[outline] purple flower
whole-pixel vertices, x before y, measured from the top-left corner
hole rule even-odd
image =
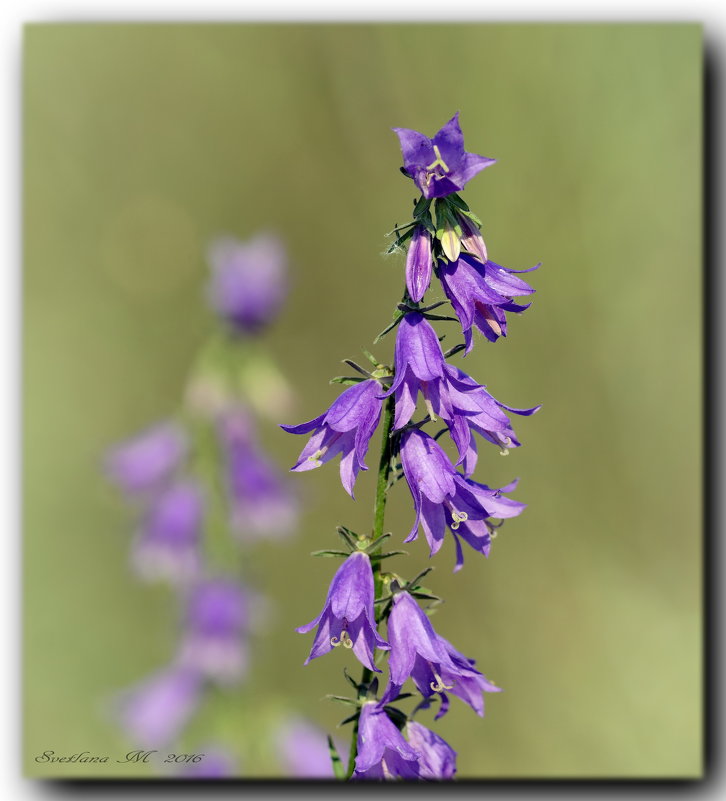
[[[435,780],[452,779],[456,772],[456,758],[457,754],[445,740],[427,728],[413,720],[409,720],[406,727],[409,742],[420,754],[419,764],[422,778]]]
[[[250,597],[238,583],[224,579],[213,579],[201,583],[192,590],[187,600],[185,626],[185,631],[180,648],[179,664],[223,683],[234,683],[242,677],[247,668],[247,650],[245,637],[249,630],[250,614]]]
[[[358,747],[354,779],[420,779],[419,752],[406,741],[401,733],[389,718],[384,709],[373,702],[368,701],[363,704],[360,713],[358,736]]]
[[[516,481],[496,491],[461,475],[454,469],[445,453],[429,435],[417,429],[409,429],[402,434],[400,450],[403,470],[414,501],[416,519],[406,542],[417,539],[419,524],[423,527],[432,556],[441,548],[447,526],[454,537],[457,555],[455,572],[463,566],[463,555],[460,538],[464,539],[471,547],[487,556],[490,550],[492,525],[487,519],[491,517],[502,519],[518,516],[526,505],[507,498],[501,493],[516,488]]]
[[[340,474],[343,487],[353,498],[353,489],[359,471],[368,469],[364,461],[371,438],[379,422],[382,407],[381,388],[377,381],[369,379],[349,387],[343,392],[325,413],[308,422],[297,425],[281,425],[285,431],[295,434],[313,434],[291,470],[301,472],[316,468],[341,453]]]
[[[456,369],[446,363],[436,333],[428,321],[419,312],[407,313],[400,322],[395,345],[395,378],[389,390],[380,397],[386,397],[395,393],[395,410],[394,429],[400,429],[410,421],[415,411],[418,393],[422,393],[430,416],[434,421],[437,415],[446,421],[461,458],[465,455],[469,437],[469,431],[465,418],[457,413],[451,402],[451,394],[455,389],[465,393],[471,389],[471,385],[459,379]]]
[[[425,699],[438,692],[442,697],[442,708],[437,717],[443,716],[448,708],[448,699],[443,690],[449,690],[470,705],[482,717],[484,713],[482,691],[497,692],[502,691],[473,667],[474,661],[468,659],[453,648],[449,642],[436,633],[427,615],[423,612],[414,598],[408,592],[399,592],[395,596],[388,622],[388,634],[391,645],[389,664],[390,675],[389,684],[380,703],[388,703],[397,696],[406,680],[411,677],[418,691]]]
[[[212,272],[208,293],[212,309],[238,332],[245,334],[256,334],[276,316],[287,294],[287,255],[279,237],[263,233],[245,243],[232,238],[221,238],[213,242],[208,252],[208,259]]]
[[[119,711],[120,723],[135,746],[146,749],[159,748],[173,741],[179,734],[194,712],[200,700],[201,687],[201,678],[196,672],[178,668],[170,668],[156,674],[137,687],[124,693],[121,698]]]
[[[252,424],[248,415],[240,406],[230,410],[220,418],[218,429],[222,448],[225,454],[232,528],[243,537],[277,537],[289,535],[294,529],[298,518],[298,503],[287,482],[275,465],[262,453],[254,437]]]
[[[430,284],[432,272],[432,255],[431,236],[425,227],[419,225],[415,229],[407,252],[406,265],[406,283],[409,295],[414,302],[419,302],[425,294]]]
[[[138,575],[147,580],[165,580],[176,583],[189,581],[197,576],[201,567],[199,544],[204,512],[204,500],[199,486],[190,480],[171,485],[154,498],[149,507],[132,551],[132,562]]]
[[[205,746],[195,751],[204,755],[197,764],[192,763],[185,765],[180,772],[181,777],[192,780],[212,780],[232,778],[237,772],[235,761],[231,755],[226,749],[215,746]]]
[[[284,724],[278,732],[276,739],[281,758],[288,774],[294,776],[304,778],[333,778],[332,764],[326,736],[321,730],[304,720],[298,719],[292,719]],[[343,752],[336,743],[340,757],[344,759]]]
[[[464,151],[463,135],[459,124],[457,112],[438,132],[432,140],[417,131],[403,128],[393,128],[399,138],[406,173],[412,178],[422,193],[427,198],[443,197],[463,189],[467,182],[483,169],[495,163],[495,160]]]
[[[187,450],[187,439],[183,430],[173,422],[163,422],[147,429],[131,439],[113,448],[107,456],[105,465],[109,479],[124,491],[130,494],[143,492],[157,488],[173,474],[185,458]]]
[[[370,558],[363,552],[354,552],[344,561],[332,580],[323,609],[319,615],[309,623],[296,629],[300,633],[306,633],[318,626],[313,645],[305,664],[340,645],[352,650],[363,665],[374,672],[381,672],[373,663],[374,648],[389,649],[388,645],[378,634],[375,623],[374,606],[374,584]]]
[[[484,264],[488,259],[487,250],[486,245],[478,227],[473,222],[469,217],[463,214],[457,214],[457,220],[462,229],[462,235],[460,239],[460,245],[467,251]]]
[[[517,271],[506,269],[491,261],[481,262],[474,256],[463,254],[455,262],[438,261],[438,272],[444,291],[450,301],[461,324],[466,344],[466,354],[471,350],[473,343],[471,328],[475,327],[488,339],[493,342],[500,336],[506,336],[507,330],[506,312],[523,312],[531,304],[521,305],[513,302],[513,297],[535,293],[535,289],[514,274],[529,272],[538,268],[539,264],[529,270]]]

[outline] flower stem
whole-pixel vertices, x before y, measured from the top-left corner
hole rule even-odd
[[[372,536],[372,540],[378,539],[383,532],[388,481],[390,476],[392,454],[391,433],[393,424],[395,403],[392,394],[387,400],[384,407],[381,452],[378,470],[378,476],[374,508],[374,522]],[[357,718],[354,724],[346,778],[350,780],[355,768],[355,760],[357,755],[358,723]],[[381,566],[381,560],[374,560],[372,567],[376,597],[380,597],[382,590],[382,583],[380,578]],[[361,677],[358,701],[364,700],[366,693],[365,688],[373,678],[373,672],[364,666]],[[382,611],[380,607],[376,610],[376,625],[380,622]]]

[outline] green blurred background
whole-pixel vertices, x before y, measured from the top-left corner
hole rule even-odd
[[[130,747],[107,717],[107,698],[163,665],[175,647],[174,602],[167,589],[139,585],[128,571],[129,514],[99,474],[100,457],[108,445],[176,410],[192,356],[213,326],[203,300],[205,245],[221,231],[245,237],[271,227],[284,235],[294,262],[294,290],[268,344],[296,391],[295,423],[320,413],[340,390],[326,382],[387,323],[402,286],[402,259],[381,257],[391,225],[408,219],[414,187],[398,173],[401,155],[391,126],[413,127],[431,135],[459,109],[468,149],[499,160],[468,186],[463,196],[482,218],[491,258],[518,270],[542,260],[533,308],[510,322],[510,337],[493,346],[481,339],[462,365],[506,404],[544,404],[539,415],[515,422],[525,446],[505,458],[483,447],[477,477],[496,486],[518,474],[527,512],[504,527],[487,561],[468,551],[463,571],[454,577],[451,541],[440,552],[429,584],[447,600],[436,616],[436,627],[506,690],[488,698],[484,721],[457,700],[436,729],[458,749],[461,777],[617,777],[698,776],[702,770],[701,503],[701,28],[694,25],[29,25],[24,46],[24,770],[31,775],[111,775],[108,765],[39,765],[33,758],[43,751],[124,754]],[[286,547],[260,546],[254,558],[276,607],[255,657],[251,691],[213,699],[196,722],[195,738],[228,739],[243,757],[264,721],[291,708],[330,729],[346,710],[319,699],[325,692],[346,692],[340,668],[355,658],[337,651],[303,669],[310,641],[292,629],[316,615],[335,563],[306,557],[315,548],[335,547],[334,524],[369,527],[374,478],[361,476],[355,504],[345,495],[333,466],[292,478],[308,503],[300,535]],[[386,524],[400,542],[412,523],[411,500],[404,485],[397,485]],[[284,466],[292,464],[304,441],[267,425],[263,442]],[[279,769],[262,745],[243,773],[273,776]],[[396,567],[410,572],[428,563],[423,540]],[[123,765],[117,776],[151,775],[151,768]],[[375,352],[390,359],[390,337]]]

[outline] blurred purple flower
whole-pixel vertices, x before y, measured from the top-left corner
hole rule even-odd
[[[363,704],[360,713],[358,736],[358,750],[355,762],[356,766],[353,777],[357,779],[420,779],[419,752],[407,742],[399,730],[390,719],[383,708],[373,702],[368,701]]]
[[[222,415],[218,427],[221,444],[225,454],[232,528],[243,537],[283,537],[291,534],[296,525],[298,517],[298,502],[284,476],[260,449],[255,439],[251,422],[247,412],[238,406]]]
[[[119,703],[119,722],[135,746],[145,749],[160,748],[172,742],[179,734],[197,708],[202,688],[202,679],[196,672],[176,667],[172,667],[159,672],[136,687],[122,693]]]
[[[369,442],[379,422],[382,406],[381,387],[376,380],[369,379],[348,387],[336,400],[326,412],[310,421],[297,425],[282,425],[283,430],[295,434],[306,434],[313,432],[292,470],[298,472],[307,471],[318,467],[341,453],[340,474],[343,487],[353,498],[353,489],[359,471],[368,469],[364,461],[369,446]]]
[[[181,427],[172,422],[163,422],[145,430],[131,439],[118,445],[108,452],[104,465],[109,479],[121,489],[129,494],[140,493],[157,488],[170,478],[185,458],[188,446],[186,434]]]
[[[230,237],[221,238],[213,242],[208,252],[208,261],[212,270],[209,292],[210,303],[217,314],[224,319],[237,331],[244,334],[257,334],[276,316],[287,294],[288,288],[287,274],[288,264],[285,248],[278,237],[268,234],[261,234],[244,243]]]
[[[333,778],[332,764],[326,736],[321,730],[302,719],[292,719],[283,724],[277,734],[276,740],[281,759],[288,774],[303,778]],[[341,758],[346,759],[339,743],[335,743]]]
[[[406,283],[409,295],[414,302],[418,302],[422,299],[429,287],[433,268],[431,235],[424,226],[419,225],[415,229],[407,252],[406,265]]]
[[[191,590],[187,600],[183,636],[180,648],[179,663],[183,666],[222,683],[231,684],[241,679],[247,669],[247,646],[246,639],[250,626],[250,611],[251,597],[238,583],[225,579],[210,579],[199,584]]]
[[[402,434],[400,453],[404,473],[413,498],[416,515],[414,524],[405,542],[417,539],[419,524],[423,527],[432,556],[441,548],[447,525],[455,540],[457,556],[455,572],[463,566],[463,554],[459,537],[463,539],[475,550],[488,556],[491,542],[491,525],[487,518],[505,519],[519,515],[526,505],[506,497],[501,493],[516,488],[516,481],[500,489],[495,490],[466,478],[457,472],[440,446],[426,433],[417,429],[408,429]]]
[[[420,754],[419,764],[422,778],[433,780],[452,779],[456,772],[456,753],[445,740],[427,728],[412,720],[408,720],[406,728],[409,742]]]
[[[132,561],[136,574],[147,581],[164,580],[174,583],[183,583],[195,578],[199,574],[201,567],[200,538],[204,512],[204,500],[199,486],[192,480],[178,482],[165,489],[153,499],[147,511],[140,530],[132,549]]]
[[[507,269],[491,261],[481,262],[473,256],[462,254],[456,261],[447,263],[440,259],[438,266],[438,274],[445,293],[449,299],[461,324],[466,344],[466,354],[473,347],[472,327],[476,327],[486,338],[493,342],[507,333],[506,312],[522,313],[532,304],[519,305],[513,301],[513,297],[532,294],[536,291],[523,280],[517,277],[516,273],[525,273],[538,269],[539,264],[527,270],[517,271]]]
[[[388,621],[388,635],[391,645],[389,664],[390,675],[389,684],[380,703],[388,703],[397,696],[406,680],[411,677],[418,691],[425,699],[438,692],[442,697],[442,708],[437,718],[448,710],[448,700],[443,690],[449,690],[470,705],[482,717],[484,713],[482,691],[497,692],[502,691],[473,667],[474,663],[455,650],[448,641],[436,633],[428,617],[408,592],[397,592]]]
[[[232,756],[226,749],[215,746],[206,746],[194,751],[203,754],[202,759],[197,763],[186,764],[180,771],[180,777],[192,780],[211,780],[234,778],[238,773],[236,762]]]
[[[374,583],[370,560],[367,554],[360,551],[353,553],[344,561],[331,582],[325,604],[320,614],[309,623],[296,629],[300,633],[307,633],[317,626],[318,628],[310,654],[306,660],[305,664],[341,645],[352,650],[362,664],[372,671],[381,672],[373,663],[374,648],[389,649],[388,645],[379,635],[376,628],[374,609]]]
[[[400,128],[393,129],[399,138],[406,174],[412,178],[422,193],[427,198],[443,197],[463,189],[467,182],[483,169],[495,163],[495,160],[465,151],[463,135],[459,124],[457,112],[431,139],[415,130]]]

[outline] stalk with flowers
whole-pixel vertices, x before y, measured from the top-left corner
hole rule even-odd
[[[333,578],[321,613],[298,632],[316,631],[307,662],[342,646],[353,651],[363,669],[359,680],[343,673],[355,690],[354,697],[330,696],[353,707],[352,714],[342,722],[354,724],[347,767],[329,739],[335,774],[340,779],[451,779],[456,771],[456,751],[438,735],[414,719],[437,696],[440,702],[435,721],[448,712],[450,693],[484,716],[483,693],[501,690],[435,630],[420,602],[441,600],[421,583],[431,568],[408,580],[383,568],[386,559],[406,552],[386,550],[391,533],[383,533],[387,493],[403,477],[412,495],[415,519],[405,542],[414,541],[422,528],[432,556],[442,547],[448,529],[456,546],[455,572],[463,567],[463,543],[487,557],[502,520],[519,515],[526,505],[507,496],[517,482],[495,489],[472,479],[478,456],[475,434],[497,446],[502,454],[520,445],[506,412],[529,416],[540,408],[517,409],[501,403],[474,379],[448,361],[458,353],[472,351],[474,327],[492,343],[507,335],[507,313],[521,313],[529,306],[514,301],[535,291],[518,273],[490,261],[480,230],[481,222],[457,193],[476,175],[495,161],[466,151],[457,114],[431,139],[416,131],[396,127],[404,160],[402,171],[420,190],[410,223],[395,228],[391,251],[406,250],[405,291],[390,324],[375,341],[396,329],[394,364],[392,369],[364,350],[372,369],[345,360],[359,375],[333,379],[347,387],[325,413],[304,424],[282,427],[290,433],[311,435],[293,470],[312,470],[340,454],[340,481],[351,496],[374,433],[381,424],[382,444],[377,476],[373,524],[370,534],[358,534],[343,526],[337,527],[344,549],[317,551],[317,555],[344,558]],[[458,320],[464,340],[444,353],[432,322]],[[448,300],[426,305],[425,296],[435,274]],[[420,699],[408,715],[397,704],[414,694],[402,691],[409,677]],[[448,434],[458,454],[454,465],[437,440]],[[388,680],[380,692],[378,675],[388,653]],[[414,420],[420,392],[427,414]],[[449,302],[456,317],[434,312]]]

